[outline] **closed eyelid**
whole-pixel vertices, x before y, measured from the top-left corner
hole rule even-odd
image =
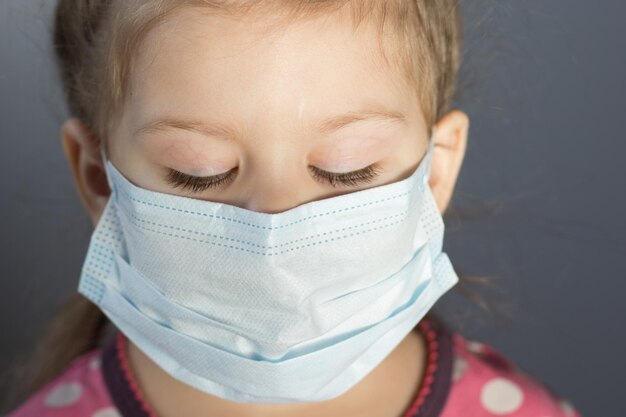
[[[378,165],[375,163],[358,170],[342,173],[335,173],[326,171],[313,166],[309,166],[310,173],[316,181],[325,183],[334,188],[339,186],[356,187],[362,184],[368,184],[374,181],[382,171]],[[218,176],[199,177],[192,176],[170,168],[167,173],[165,179],[169,184],[175,188],[187,189],[194,193],[204,191],[210,188],[220,188],[232,182],[235,178],[238,166]]]

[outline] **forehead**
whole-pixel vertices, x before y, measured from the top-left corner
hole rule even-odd
[[[251,119],[265,119],[283,123],[292,120],[298,120],[361,106],[370,102],[396,108],[416,105],[399,71],[387,66],[381,54],[375,28],[364,21],[355,31],[350,20],[340,12],[299,21],[287,26],[277,24],[277,19],[270,16],[247,17],[238,19],[209,13],[206,8],[186,7],[178,10],[146,34],[136,54],[130,80],[131,93],[126,104],[138,119],[145,120],[165,112],[201,117],[209,112],[212,117],[244,116]]]

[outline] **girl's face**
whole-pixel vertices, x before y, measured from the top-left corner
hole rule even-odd
[[[379,54],[375,28],[363,24],[355,34],[346,16],[334,15],[298,23],[286,29],[263,35],[263,19],[234,20],[209,14],[203,8],[182,8],[148,33],[139,48],[129,82],[130,90],[119,122],[112,133],[108,148],[111,161],[130,181],[141,187],[156,191],[221,202],[260,212],[277,213],[311,201],[400,180],[407,177],[418,165],[427,148],[428,131],[417,99],[400,74],[387,67]],[[442,188],[439,204],[443,210],[452,191],[464,152],[467,117],[457,110],[457,116],[437,125],[437,142],[431,179],[438,178]],[[66,126],[64,130],[66,152],[71,145],[72,130]],[[73,167],[80,186],[81,168]],[[328,175],[339,175],[335,180],[327,180]]]
[[[427,148],[428,131],[419,103],[400,75],[385,67],[378,53],[375,30],[364,26],[355,34],[348,20],[337,21],[338,15],[297,24],[268,36],[261,36],[262,20],[235,21],[208,15],[201,9],[182,9],[148,34],[140,48],[130,79],[130,90],[121,118],[107,144],[111,162],[132,182],[146,189],[225,203],[260,212],[275,213],[312,201],[404,179],[416,169]],[[98,145],[79,119],[69,119],[62,127],[63,144],[81,195],[94,224],[98,221],[109,195]],[[464,154],[468,125],[467,115],[455,109],[437,122],[430,185],[440,210],[444,210],[450,198]],[[365,404],[379,380],[390,380],[384,396],[408,398],[414,384],[392,374],[396,362],[406,364],[418,357],[416,344],[407,337],[390,363],[362,381],[357,389],[326,404],[329,409],[354,409],[354,403]],[[167,392],[181,392],[197,401],[187,402],[199,408],[229,409],[233,406],[217,398],[187,392],[187,388],[164,372],[131,344],[129,352],[146,380],[164,382]],[[319,411],[318,404],[275,405],[235,405],[239,411],[253,407],[270,415]],[[339,174],[362,170],[373,165],[377,172],[352,176],[352,184],[328,183],[320,172]],[[216,178],[202,181],[196,190],[183,187],[191,181],[187,176]],[[214,180],[215,186],[199,189]]]

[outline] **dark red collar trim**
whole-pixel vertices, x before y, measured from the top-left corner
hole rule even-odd
[[[451,386],[452,380],[453,348],[452,337],[444,324],[434,316],[429,315],[428,319],[424,318],[416,327],[423,334],[427,342],[428,351],[425,375],[422,380],[415,400],[403,417],[439,417],[446,403]]]
[[[438,417],[446,402],[451,386],[453,351],[451,335],[443,324],[434,317],[425,318],[415,327],[426,337],[428,348],[426,371],[415,399],[403,417]],[[157,417],[145,400],[131,369],[127,356],[127,340],[124,334],[118,331],[110,343],[103,349],[102,360],[102,369],[104,380],[114,404],[123,417]]]
[[[103,349],[102,360],[102,371],[104,380],[114,404],[122,416],[127,417],[156,417],[156,414],[151,411],[144,399],[133,375],[126,354],[126,339],[123,333],[118,331],[112,341]]]

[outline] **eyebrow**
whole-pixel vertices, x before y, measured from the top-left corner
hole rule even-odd
[[[240,132],[233,126],[227,123],[215,122],[204,122],[173,117],[162,117],[149,122],[137,129],[133,134],[137,135],[172,129],[180,129],[190,131],[208,136],[229,139],[240,137]],[[391,110],[381,106],[375,106],[334,116],[321,120],[315,124],[315,129],[321,133],[326,134],[340,129],[354,123],[362,121],[381,121],[406,123],[406,115],[402,112]]]

